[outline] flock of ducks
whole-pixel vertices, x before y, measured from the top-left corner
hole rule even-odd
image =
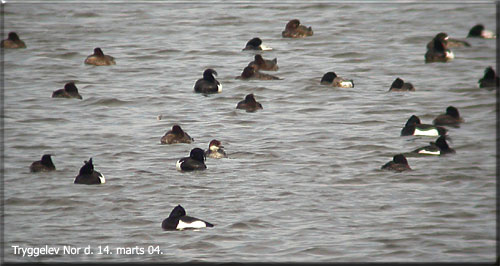
[[[423,124],[415,114],[410,117],[401,131],[401,136],[438,136],[436,141],[427,146],[418,148],[406,154],[396,154],[391,161],[382,166],[381,169],[400,172],[411,169],[406,158],[409,155],[444,155],[456,152],[446,142],[447,130],[444,126],[452,126],[457,127],[464,121],[460,116],[456,107],[449,106],[444,113],[439,115],[433,120],[433,124]],[[203,170],[207,168],[205,164],[206,157],[219,159],[228,157],[220,141],[213,139],[209,144],[209,148],[205,151],[200,148],[192,148],[189,157],[180,158],[176,163],[176,169],[183,171]],[[471,46],[467,42],[449,38],[446,33],[440,32],[427,45],[427,51],[425,55],[425,63],[446,62],[453,59],[454,55],[449,47]],[[275,71],[279,69],[276,58],[271,60],[263,58],[261,54],[256,54],[253,61],[248,64],[236,79],[280,80],[281,78],[259,71]],[[178,230],[208,227],[213,227],[214,225],[200,219],[188,216],[182,206],[178,205],[162,223],[162,229],[167,230]],[[216,80],[217,72],[212,69],[206,69],[203,73],[203,77],[197,80],[194,86],[194,92],[204,94],[219,93],[223,90],[220,82]],[[74,184],[105,184],[105,177],[95,169],[91,157],[81,168],[74,180]],[[281,36],[285,38],[302,38],[314,35],[312,28],[302,25],[298,19],[292,19],[286,25]],[[161,144],[191,143],[195,140],[176,123],[160,140]],[[326,72],[319,84],[336,87],[347,88],[354,88],[354,81],[337,76],[335,72]],[[102,50],[97,47],[92,54],[85,59],[84,63],[99,66],[107,66],[116,64],[114,57],[104,54]],[[49,154],[44,154],[40,160],[33,162],[30,166],[30,172],[45,172],[57,170]],[[52,98],[70,98],[83,99],[74,83],[69,81],[62,89],[53,91]],[[254,112],[263,108],[253,94],[247,94],[243,101],[238,102],[236,108]],[[484,77],[478,81],[480,87],[498,87],[498,77],[492,67],[488,67],[485,71]],[[7,39],[3,40],[0,45],[3,48],[26,48],[26,45],[15,32],[10,32]],[[485,30],[484,25],[478,24],[471,29],[467,37],[488,38],[497,38],[492,32]],[[405,82],[398,77],[392,84],[388,91],[415,91],[414,86],[410,83]],[[260,38],[256,37],[248,41],[243,50],[272,50],[272,48],[265,46]]]
[[[460,115],[458,109],[453,106],[448,106],[445,113],[439,115],[433,120],[432,125],[428,124],[422,124],[418,116],[412,115],[407,121],[401,132],[401,136],[438,136],[435,142],[430,142],[428,146],[418,148],[410,152],[397,154],[393,156],[393,160],[388,162],[381,167],[381,169],[400,172],[408,170],[412,170],[405,156],[424,155],[439,156],[456,153],[454,149],[450,148],[446,140],[448,131],[444,126],[458,127],[464,120]],[[449,47],[470,47],[471,45],[466,41],[449,38],[448,33],[440,32],[426,46],[427,50],[425,57],[425,63],[440,62],[447,62],[453,59],[454,55]],[[500,80],[491,66],[485,69],[483,77],[478,80],[478,84],[480,88],[484,88],[489,87],[498,89]],[[469,38],[497,38],[491,31],[486,30],[482,24],[478,24],[471,28],[467,36]],[[392,84],[389,91],[414,91],[415,89],[411,83],[407,83],[398,77]]]

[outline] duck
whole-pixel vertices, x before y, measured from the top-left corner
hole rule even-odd
[[[236,109],[244,109],[248,112],[254,112],[260,109],[263,109],[262,105],[260,103],[255,100],[253,92],[252,94],[250,94],[246,95],[245,99],[237,103]]]
[[[486,68],[484,72],[484,76],[480,79],[479,79],[478,83],[480,88],[493,87],[497,87],[498,89],[499,83],[499,79],[495,72],[491,66],[490,66]]]
[[[457,108],[453,106],[448,106],[446,110],[446,113],[438,115],[433,121],[434,126],[435,125],[446,126],[450,126],[459,127],[460,123],[464,122],[464,119],[461,117]]]
[[[179,204],[173,209],[168,218],[164,219],[161,226],[163,230],[178,230],[193,229],[197,229],[209,227],[215,227],[212,223],[193,217],[187,216],[184,208]]]
[[[264,73],[262,73],[257,70],[255,65],[250,65],[246,67],[245,67],[243,71],[240,76],[237,76],[236,79],[249,80],[249,79],[266,80],[282,80],[279,77]]]
[[[300,38],[304,37],[311,36],[313,35],[313,31],[311,27],[307,27],[303,25],[301,25],[299,20],[297,19],[292,19],[286,24],[285,29],[282,33],[282,37],[291,38]]]
[[[219,81],[215,79],[214,75],[216,76],[218,75],[216,71],[212,69],[206,69],[203,73],[203,78],[197,80],[194,86],[194,91],[198,93],[218,93],[222,92],[222,87]]]
[[[245,48],[241,49],[244,50],[260,50],[267,51],[272,50],[272,48],[264,45],[263,43],[262,45],[262,41],[260,38],[256,37],[254,38],[253,38],[247,42]]]
[[[0,46],[3,48],[15,49],[20,48],[26,48],[26,46],[25,42],[21,40],[16,32],[9,32],[8,37],[7,39],[1,41]]]
[[[467,38],[473,37],[471,38],[477,38],[492,39],[496,38],[496,36],[492,31],[488,30],[485,29],[484,25],[480,24],[477,24],[471,28],[467,36]]]
[[[446,135],[447,131],[447,129],[443,127],[426,124],[422,124],[420,120],[416,115],[412,115],[407,121],[405,125],[401,131],[401,136],[411,136],[409,135],[418,136],[433,136]]]
[[[98,47],[94,49],[94,53],[86,58],[84,62],[86,64],[94,65],[99,66],[115,65],[116,63],[113,57],[109,55],[105,55],[101,49],[101,48]]]
[[[80,95],[76,86],[73,81],[68,83],[66,83],[63,89],[59,89],[53,92],[52,97],[53,98],[70,98],[83,99],[81,95]]]
[[[320,82],[320,84],[325,85],[330,85],[334,87],[349,88],[353,88],[354,86],[353,80],[348,80],[338,76],[335,72],[328,72],[323,75],[323,76]]]
[[[455,149],[450,148],[447,142],[446,141],[446,136],[439,136],[435,142],[431,142],[429,143],[430,145],[413,150],[411,153],[421,155],[430,155],[441,156],[443,155],[456,153]]]
[[[427,45],[427,51],[425,55],[425,63],[440,62],[447,62],[453,59],[454,55],[452,51],[448,48],[448,43],[447,41],[449,37],[446,33],[440,33],[433,38]]]
[[[251,62],[247,65],[250,66],[254,66],[254,69],[258,71],[260,70],[271,71],[277,71],[279,68],[277,64],[277,58],[275,58],[272,60],[264,59],[261,54],[256,54],[254,57],[254,61]]]
[[[415,91],[415,90],[414,86],[410,83],[409,82],[405,82],[401,79],[399,77],[395,79],[391,85],[389,91]]]
[[[30,172],[44,172],[55,171],[56,169],[55,165],[53,163],[51,158],[51,154],[44,154],[41,158],[41,160],[35,161],[30,165]]]
[[[427,45],[428,50],[429,49],[433,47],[433,40],[434,40],[438,39],[444,43],[446,48],[461,47],[469,47],[471,46],[468,42],[456,39],[450,38],[448,34],[444,32],[441,32],[437,34],[436,35]]]
[[[78,175],[76,176],[74,180],[74,184],[84,184],[88,185],[99,184],[103,184],[107,181],[105,181],[105,177],[99,172],[95,170],[94,171],[94,166],[92,162],[92,158],[90,158],[89,161],[84,161],[84,166],[82,166],[80,170]]]
[[[195,140],[189,136],[189,134],[184,131],[183,130],[179,125],[175,124],[176,125],[173,125],[171,130],[167,131],[160,141],[161,144],[165,144],[186,143],[193,143],[191,142]]]
[[[402,171],[412,170],[410,167],[406,158],[403,154],[398,154],[393,156],[393,160],[388,162],[381,167],[381,169],[386,170],[390,170],[398,172],[404,172]]]
[[[209,143],[209,147],[205,152],[205,157],[217,159],[223,158],[227,158],[227,156],[224,150],[222,149],[224,148],[219,140],[214,139]]]
[[[198,148],[193,148],[190,153],[189,157],[185,157],[180,159],[176,162],[176,169],[179,171],[187,171],[200,170],[204,170],[207,168],[205,164],[205,153],[202,149]]]

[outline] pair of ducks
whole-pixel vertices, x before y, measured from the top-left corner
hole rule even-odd
[[[452,126],[457,127],[464,121],[455,107],[450,106],[446,108],[446,113],[438,115],[433,121],[433,125],[426,124],[422,124],[420,120],[417,116],[413,115],[409,118],[401,132],[401,136],[408,136],[412,135],[417,136],[439,136],[435,142],[430,142],[430,145],[416,149],[406,155],[433,155],[438,156],[455,153],[454,149],[450,148],[446,140],[446,136],[447,130],[443,126]],[[383,165],[381,169],[387,170],[391,170],[399,172],[406,171],[411,169],[404,154],[398,154],[393,157],[393,160]]]
[[[279,67],[278,68],[277,62],[277,58],[270,60],[265,59],[259,54],[254,56],[254,61],[250,62],[243,72],[240,76],[236,77],[236,79],[246,79],[244,80],[252,79],[271,80],[280,78],[267,74],[259,72],[259,70],[277,71]],[[207,94],[212,93],[218,93],[222,92],[222,86],[219,81],[215,79],[214,75],[217,76],[218,74],[215,70],[211,69],[206,69],[203,73],[203,77],[199,79],[195,82],[194,88],[194,92]]]
[[[448,34],[444,32],[440,32],[426,45],[427,51],[425,55],[425,63],[438,62],[446,62],[452,60],[454,56],[453,52],[448,48],[457,47],[469,47],[471,46],[468,42],[460,40],[449,38]],[[485,29],[484,25],[478,24],[471,28],[466,38],[483,38],[487,39],[496,38],[494,33],[490,31]]]
[[[301,24],[299,19],[292,19],[286,24],[285,29],[282,33],[282,37],[287,38],[301,38],[313,35],[313,31],[311,27],[307,27]],[[263,44],[262,40],[258,37],[254,37],[246,43],[245,47],[241,50],[272,50],[272,48],[267,46]]]
[[[112,65],[116,64],[114,58],[114,57],[104,54],[100,48],[95,48],[94,53],[86,58],[84,62],[85,64],[100,65]],[[1,41],[0,47],[13,49],[20,48],[25,48],[27,47],[24,41],[21,40],[16,32],[9,32],[7,39]]]
[[[191,150],[189,157],[185,157],[180,159],[176,162],[176,170],[183,171],[202,170],[206,169],[205,161],[206,157],[217,159],[223,158],[227,158],[227,155],[223,148],[224,148],[219,140],[213,139],[209,144],[209,148],[205,151],[199,148],[195,148]],[[173,125],[172,129],[166,132],[166,134],[161,138],[160,143],[163,144],[190,143],[195,140],[178,125]]]
[[[89,185],[96,184],[103,184],[106,182],[104,177],[101,173],[94,169],[94,164],[93,166],[92,158],[90,158],[89,161],[84,161],[84,165],[80,169],[79,174],[75,177],[74,182],[76,184],[85,184]],[[55,171],[56,168],[51,158],[51,154],[44,154],[40,160],[33,162],[30,166],[30,172],[46,172]]]

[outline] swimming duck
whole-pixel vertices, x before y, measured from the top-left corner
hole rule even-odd
[[[82,97],[79,93],[77,88],[73,82],[68,82],[70,83],[66,83],[63,89],[59,89],[53,92],[52,97],[53,98],[73,98],[82,99]]]
[[[3,48],[8,48],[12,49],[19,48],[26,48],[24,41],[22,41],[19,37],[16,32],[10,32],[7,39],[1,41],[0,46]]]
[[[246,95],[245,99],[239,102],[238,103],[236,107],[238,109],[244,109],[248,112],[254,112],[260,109],[263,109],[262,105],[258,102],[257,103],[255,99],[253,93],[251,94]]]
[[[491,31],[485,29],[484,25],[480,24],[477,24],[471,28],[467,36],[467,38],[471,37],[478,38],[492,39],[496,38],[496,35]]]
[[[499,79],[495,72],[491,66],[490,66],[486,68],[484,72],[484,76],[480,79],[479,79],[478,83],[480,88],[493,87],[497,87],[498,89],[499,83]]]
[[[337,76],[335,72],[328,72],[323,75],[323,76],[320,82],[323,85],[330,85],[334,87],[349,88],[353,88],[354,86],[353,80],[348,80],[341,77]]]
[[[272,50],[272,48],[270,47],[268,47],[262,44],[262,40],[260,38],[256,37],[247,42],[246,46],[241,50],[264,50],[264,51],[268,50]]]
[[[426,124],[422,124],[418,116],[412,115],[407,121],[404,127],[401,131],[401,136],[408,136],[412,135],[417,136],[435,136],[444,135],[447,133],[447,129],[443,127]]]
[[[209,147],[205,152],[205,156],[211,158],[218,159],[223,158],[227,158],[227,156],[220,141],[214,139],[209,143]]]
[[[281,80],[281,78],[269,74],[263,73],[262,73],[257,70],[255,65],[250,65],[246,67],[245,67],[243,71],[240,76],[237,76],[236,79],[249,80],[249,79],[268,80]]]
[[[95,170],[94,171],[94,166],[92,162],[92,158],[90,158],[89,161],[84,161],[84,166],[82,166],[79,172],[79,173],[74,180],[75,185],[76,184],[84,184],[88,185],[97,184],[104,184],[105,182],[105,177],[99,172]]]
[[[395,79],[391,85],[389,91],[415,91],[415,90],[414,86],[410,83],[409,82],[405,82],[401,79],[399,77]]]
[[[204,170],[207,168],[205,164],[205,153],[202,149],[198,148],[195,148],[191,150],[190,155],[189,157],[185,157],[180,159],[176,162],[176,169],[180,171]]]
[[[41,159],[42,160],[34,161],[30,166],[30,172],[45,172],[54,171],[57,169],[56,168],[51,159],[51,155],[49,154],[44,154]]]
[[[446,113],[438,115],[433,121],[434,126],[435,125],[439,125],[443,126],[444,125],[458,127],[460,123],[464,122],[463,118],[460,115],[457,108],[453,107],[454,106],[450,106],[446,108]]]
[[[210,227],[214,227],[214,225],[210,223],[200,219],[193,217],[187,216],[184,208],[180,204],[173,209],[168,218],[164,219],[161,226],[163,230],[175,230],[196,229]]]
[[[445,136],[441,136],[434,142],[430,142],[430,145],[413,150],[411,153],[421,155],[433,155],[438,156],[455,153],[455,150],[449,147],[448,143],[446,141]]]
[[[215,79],[214,75],[218,76],[215,70],[211,69],[206,69],[203,73],[203,78],[197,80],[194,87],[195,92],[202,93],[218,93],[222,92],[222,87],[218,80]]]
[[[292,19],[286,24],[285,29],[282,33],[282,37],[295,38],[300,38],[304,37],[311,36],[313,35],[313,31],[311,27],[307,27],[303,25],[301,25],[299,20],[297,19]]]
[[[93,54],[88,56],[85,60],[84,63],[93,65],[100,66],[114,65],[116,64],[113,56],[105,55],[101,49],[102,48],[95,48]]]
[[[393,160],[388,162],[381,167],[381,169],[386,170],[390,170],[394,171],[399,172],[410,170],[412,170],[410,167],[406,158],[403,154],[398,154],[394,156],[393,155]]]
[[[182,129],[179,125],[173,125],[172,129],[166,132],[166,134],[161,138],[160,143],[163,144],[186,143],[190,143],[195,140],[192,138],[184,131]]]
[[[256,54],[254,57],[254,61],[251,62],[247,65],[249,66],[253,66],[255,70],[275,71],[277,71],[279,68],[277,64],[277,58],[275,58],[272,60],[268,60],[263,58],[260,54]]]

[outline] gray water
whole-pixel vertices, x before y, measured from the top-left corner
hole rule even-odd
[[[487,65],[496,68],[496,40],[467,39],[471,47],[453,48],[455,59],[446,63],[424,63],[427,42],[444,30],[453,38],[464,39],[471,27],[479,22],[495,32],[495,3],[351,3],[253,2],[141,3],[8,3],[4,6],[5,38],[9,31],[16,31],[28,49],[4,50],[5,172],[4,260],[20,262],[121,261],[160,262],[258,262],[490,262],[495,261],[496,109],[496,90],[478,88],[477,83]],[[427,124],[450,105],[456,106],[465,121],[460,128],[448,128],[454,155],[441,157],[407,158],[413,171],[400,173],[379,170],[396,153],[407,152],[436,140],[432,137],[400,137],[400,130],[413,113]],[[279,71],[270,73],[284,79],[275,81],[244,81],[234,79],[253,58],[255,52],[241,50],[252,37],[258,37],[275,50],[262,52],[265,59],[278,58]],[[230,157],[226,159],[207,159],[207,171],[186,173],[175,170],[175,162],[196,146],[207,150],[210,139],[220,139]],[[195,231],[163,231],[160,224],[177,204],[181,204],[189,215],[209,221],[216,227]],[[73,181],[84,161],[91,157],[108,182],[98,186],[74,185]],[[193,85],[207,67],[217,70],[223,93],[206,96],[193,92]],[[314,35],[303,39],[287,39],[280,37],[286,23],[294,17],[314,29]],[[191,144],[160,145],[160,138],[176,122],[196,140]],[[330,70],[355,81],[355,88],[344,89],[318,85],[322,75]],[[85,65],[83,61],[97,47],[116,58],[116,65],[103,67]],[[46,153],[53,153],[57,171],[49,173],[29,173],[29,165]],[[84,100],[51,98],[51,93],[74,80]],[[265,109],[252,113],[235,109],[236,103],[252,92]],[[57,255],[24,256],[14,253],[14,246],[38,249],[46,246],[61,249]],[[414,84],[416,92],[387,92],[396,76]],[[128,248],[144,254],[118,255],[116,248]],[[81,248],[80,254],[63,254],[63,247]],[[112,254],[96,254],[107,246]],[[94,254],[83,254],[87,246]]]

